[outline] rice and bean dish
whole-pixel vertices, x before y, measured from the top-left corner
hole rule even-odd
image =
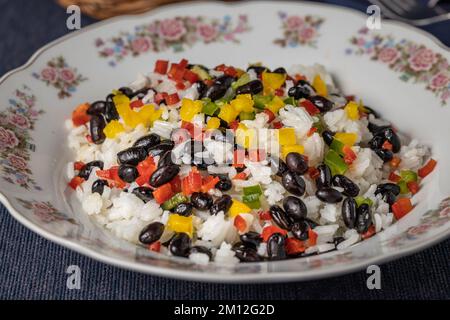
[[[178,64],[158,59],[153,72],[138,77],[134,82],[111,92],[105,99],[79,105],[67,122],[69,147],[74,151],[74,161],[67,166],[68,185],[86,213],[117,236],[163,254],[185,257],[202,264],[212,261],[230,263],[286,259],[344,249],[368,238],[388,227],[413,209],[414,195],[419,191],[421,180],[433,170],[436,164],[427,147],[403,135],[358,98],[342,95],[322,65],[294,66],[288,70],[281,67],[271,70],[261,64],[250,65],[246,70],[223,64],[210,69],[202,65],[191,64],[183,58]]]

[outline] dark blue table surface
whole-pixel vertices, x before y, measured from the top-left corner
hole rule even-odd
[[[132,272],[103,264],[54,244],[33,233],[14,220],[0,204],[0,299],[257,299],[446,299],[450,299],[450,239],[419,253],[382,265],[382,290],[368,290],[366,286],[367,274],[363,271],[339,277],[298,283],[250,285],[223,285],[183,281],[161,278]],[[23,64],[41,46],[67,33],[65,25],[66,16],[65,11],[50,0],[33,1],[29,0],[0,0],[0,75]],[[66,285],[66,268],[70,265],[79,265],[82,273],[80,290],[67,290]],[[450,46],[450,22],[445,22],[424,28]],[[323,2],[338,4],[366,11],[367,1],[345,0],[328,0]],[[83,15],[82,22],[83,26],[96,21]]]

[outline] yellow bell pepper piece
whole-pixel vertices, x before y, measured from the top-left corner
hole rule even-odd
[[[115,95],[113,97],[113,101],[116,106],[120,104],[128,104],[129,106],[130,100],[127,96],[123,94],[119,91],[114,91]]]
[[[295,132],[294,128],[282,128],[278,130],[278,137],[279,143],[281,146],[288,145],[292,145],[296,144],[296,139]]]
[[[338,140],[346,145],[351,147],[352,146],[356,143],[358,136],[356,133],[349,133],[337,132],[334,137]]]
[[[153,105],[144,105],[137,113],[139,117],[139,122],[145,126],[148,127],[148,126],[152,126],[154,121],[159,119],[164,111],[161,108],[157,110],[155,110],[155,106]]]
[[[284,83],[286,78],[286,74],[263,72],[262,75],[262,79],[264,90],[265,92],[269,93],[281,87]]]
[[[344,109],[346,112],[348,118],[352,120],[358,120],[359,118],[359,106],[356,102],[352,101],[350,101],[345,107]]]
[[[183,98],[180,111],[180,116],[181,120],[188,122],[190,122],[196,114],[200,113],[203,107],[203,102],[199,100],[194,100],[196,101],[190,100],[192,99]]]
[[[117,120],[112,120],[107,124],[103,130],[104,133],[106,137],[110,139],[114,139],[117,135],[118,134],[125,131],[123,124],[121,123]]]
[[[239,112],[234,109],[230,104],[226,104],[222,106],[219,114],[218,115],[219,118],[229,123],[235,120],[236,118],[239,114]]]
[[[130,108],[129,104],[123,103],[121,103],[116,105],[117,112],[124,121],[127,126],[134,128],[140,123],[138,114]]]
[[[169,217],[167,224],[167,228],[168,228],[173,231],[178,232],[183,232],[187,234],[191,237],[193,236],[193,218],[194,217],[190,216],[187,217],[176,214],[170,214]]]
[[[211,117],[207,122],[206,128],[209,129],[216,129],[220,127],[220,119],[216,117]]]
[[[257,147],[257,133],[255,129],[248,129],[245,125],[240,123],[235,133],[236,141],[236,143],[244,147],[244,148],[249,149],[252,147]]]
[[[281,147],[281,150],[282,158],[285,159],[288,153],[295,152],[297,153],[302,154],[304,153],[304,147],[301,145],[293,144],[295,145],[285,145]]]
[[[245,213],[250,213],[252,209],[245,204],[237,200],[233,199],[232,202],[232,204],[229,210],[229,215],[232,219],[233,218],[240,214]]]
[[[239,95],[233,100],[230,103],[233,108],[240,113],[241,111],[246,112],[253,112],[254,110],[253,106],[254,102],[251,95],[249,94],[243,94]]]
[[[328,94],[326,83],[323,81],[319,74],[317,74],[314,78],[313,82],[313,86],[318,95],[320,95],[326,97]]]
[[[267,110],[268,109],[276,115],[280,109],[284,107],[285,105],[284,101],[279,97],[278,96],[274,96],[272,100],[266,106]]]

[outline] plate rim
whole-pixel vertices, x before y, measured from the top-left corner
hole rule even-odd
[[[394,252],[366,259],[330,269],[312,269],[299,272],[272,272],[268,274],[220,274],[220,278],[217,273],[204,273],[182,270],[175,271],[171,269],[138,262],[130,262],[103,254],[72,240],[51,233],[28,219],[15,208],[4,193],[0,191],[0,201],[6,208],[11,216],[28,229],[54,243],[101,262],[125,269],[153,275],[192,281],[224,283],[253,283],[257,282],[262,283],[302,281],[332,277],[357,271],[372,264],[381,264],[409,255],[427,248],[450,237],[450,228],[441,232],[424,242],[406,247]],[[5,73],[0,79],[0,86],[11,76],[29,68],[38,59],[40,55],[56,45],[79,35],[121,20],[132,19],[139,19],[154,16],[171,8],[177,8],[187,6],[199,6],[210,5],[227,7],[248,6],[256,6],[276,2],[270,0],[260,0],[249,2],[197,1],[190,1],[165,5],[143,13],[118,16],[94,23],[83,28],[60,37],[37,49],[24,64]],[[356,9],[332,4],[313,2],[303,2],[284,0],[275,3],[280,4],[295,4],[300,6],[321,7],[326,7],[363,17],[367,17],[364,13]],[[450,47],[445,44],[431,33],[401,21],[389,20],[382,22],[388,25],[394,25],[422,34],[443,50],[450,52]]]

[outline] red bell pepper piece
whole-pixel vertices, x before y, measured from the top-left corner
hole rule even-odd
[[[433,159],[430,159],[425,166],[424,166],[418,170],[418,175],[422,178],[424,178],[433,171],[437,163],[437,161]]]
[[[268,123],[270,123],[275,119],[275,115],[272,111],[268,109],[264,109],[264,111],[263,112],[268,115],[269,119],[268,118]]]
[[[304,241],[291,237],[292,238],[287,238],[285,242],[285,249],[287,254],[291,256],[296,255],[297,255],[304,252],[306,249]]]
[[[158,204],[161,204],[170,199],[174,194],[173,190],[172,190],[170,182],[165,184],[157,188],[153,191],[153,195],[155,200]]]
[[[357,156],[355,152],[350,147],[346,145],[345,144],[342,150],[344,154],[344,162],[349,165],[353,163],[356,160]]]
[[[309,167],[308,169],[308,173],[311,179],[313,179],[313,180],[317,178],[318,176],[319,178],[320,173],[318,169],[314,167]]]
[[[375,226],[372,224],[368,229],[366,232],[361,235],[362,239],[367,239],[371,237],[375,234]]]
[[[203,180],[203,184],[201,188],[202,193],[206,193],[210,190],[214,188],[215,188],[215,186],[220,180],[220,178],[218,177],[208,176]]]
[[[398,167],[401,161],[402,160],[398,157],[396,156],[395,155],[389,163],[392,169],[393,167],[394,169]]]
[[[308,137],[311,137],[316,131],[317,133],[317,128],[315,127],[311,127],[307,134]]]
[[[261,236],[264,242],[267,242],[270,237],[271,236],[276,233],[278,233],[282,235],[282,236],[286,236],[288,232],[289,231],[280,228],[276,226],[272,225],[273,226],[268,226],[264,228],[261,234]]]
[[[247,223],[246,220],[239,215],[237,215],[234,219],[234,225],[236,229],[240,232],[244,232],[245,231],[247,227]]]
[[[172,179],[169,183],[171,184],[172,191],[175,193],[177,193],[181,192],[181,180],[178,174],[176,177]]]
[[[197,192],[201,191],[202,183],[202,178],[199,172],[195,169],[193,169],[188,175],[188,176],[183,179],[181,185],[182,191],[184,195],[189,195],[195,192]]]
[[[138,185],[141,186],[147,183],[148,183],[149,180],[151,176],[156,169],[156,165],[155,165],[153,157],[149,156],[144,160],[139,163],[136,167],[139,173],[139,177],[135,180]]]
[[[187,82],[193,83],[197,82],[199,79],[198,75],[190,70],[186,70],[184,74],[184,80],[189,81]]]
[[[236,180],[246,180],[247,178],[247,174],[245,172],[242,172],[238,173],[231,179]]]
[[[86,124],[90,119],[90,115],[87,114],[87,111],[90,105],[87,103],[83,103],[78,106],[72,113],[72,119],[73,125],[77,127]]]
[[[157,73],[161,74],[163,75],[167,73],[167,71],[169,63],[167,60],[157,60],[155,64],[154,72]]]
[[[413,208],[411,201],[409,198],[400,198],[393,204],[392,205],[392,210],[395,217],[398,220],[410,212]]]
[[[174,81],[181,81],[183,78],[185,72],[185,68],[183,67],[181,67],[177,64],[172,64],[169,70],[168,75],[169,78]]]
[[[407,183],[407,186],[409,190],[413,195],[417,193],[418,192],[420,188],[418,183],[415,181],[411,181]]]
[[[273,122],[272,125],[274,129],[279,129],[283,127],[283,124],[279,121],[275,121],[277,122]]]
[[[401,179],[401,177],[393,172],[391,172],[388,178],[391,181],[395,183],[398,183]]]
[[[155,97],[154,95],[154,100],[158,105],[162,103],[165,99],[165,95],[167,94],[163,93],[156,93]]]
[[[275,90],[274,94],[277,96],[282,97],[284,94],[284,90],[283,88],[279,88]]]
[[[272,219],[269,211],[260,211],[259,213],[258,211],[259,218],[260,220],[267,221]]]
[[[131,109],[143,107],[142,106],[145,104],[141,101],[143,100],[135,100],[130,103],[130,107]]]
[[[311,101],[307,100],[303,100],[299,102],[299,105],[305,108],[308,113],[313,116],[320,113],[320,111]]]
[[[235,151],[234,149],[233,167],[237,167],[240,168],[244,167],[245,154],[245,150],[243,149],[236,149]]]
[[[229,128],[233,130],[233,131],[237,130],[237,129],[239,125],[239,121],[235,120],[233,122],[232,120],[229,124]]]
[[[179,102],[180,100],[180,99],[177,93],[172,93],[174,94],[167,95],[166,102],[167,105],[173,105]]]
[[[393,146],[392,145],[389,141],[386,140],[382,145],[382,149],[391,150],[392,150]]]
[[[310,227],[308,230],[308,246],[315,246],[317,243],[317,237],[318,237],[317,233],[312,230]]]
[[[85,165],[84,163],[80,161],[76,161],[75,163],[74,161],[74,170],[77,170],[78,171],[82,169]]]
[[[77,190],[75,189],[82,184],[85,180],[84,178],[78,176],[74,176],[68,184],[73,190]]]
[[[188,60],[187,60],[183,58],[178,64],[179,69],[180,68],[184,68],[183,69],[187,67],[188,63]]]
[[[148,248],[151,252],[152,251],[156,252],[160,252],[161,244],[160,240],[152,243],[148,246]]]

